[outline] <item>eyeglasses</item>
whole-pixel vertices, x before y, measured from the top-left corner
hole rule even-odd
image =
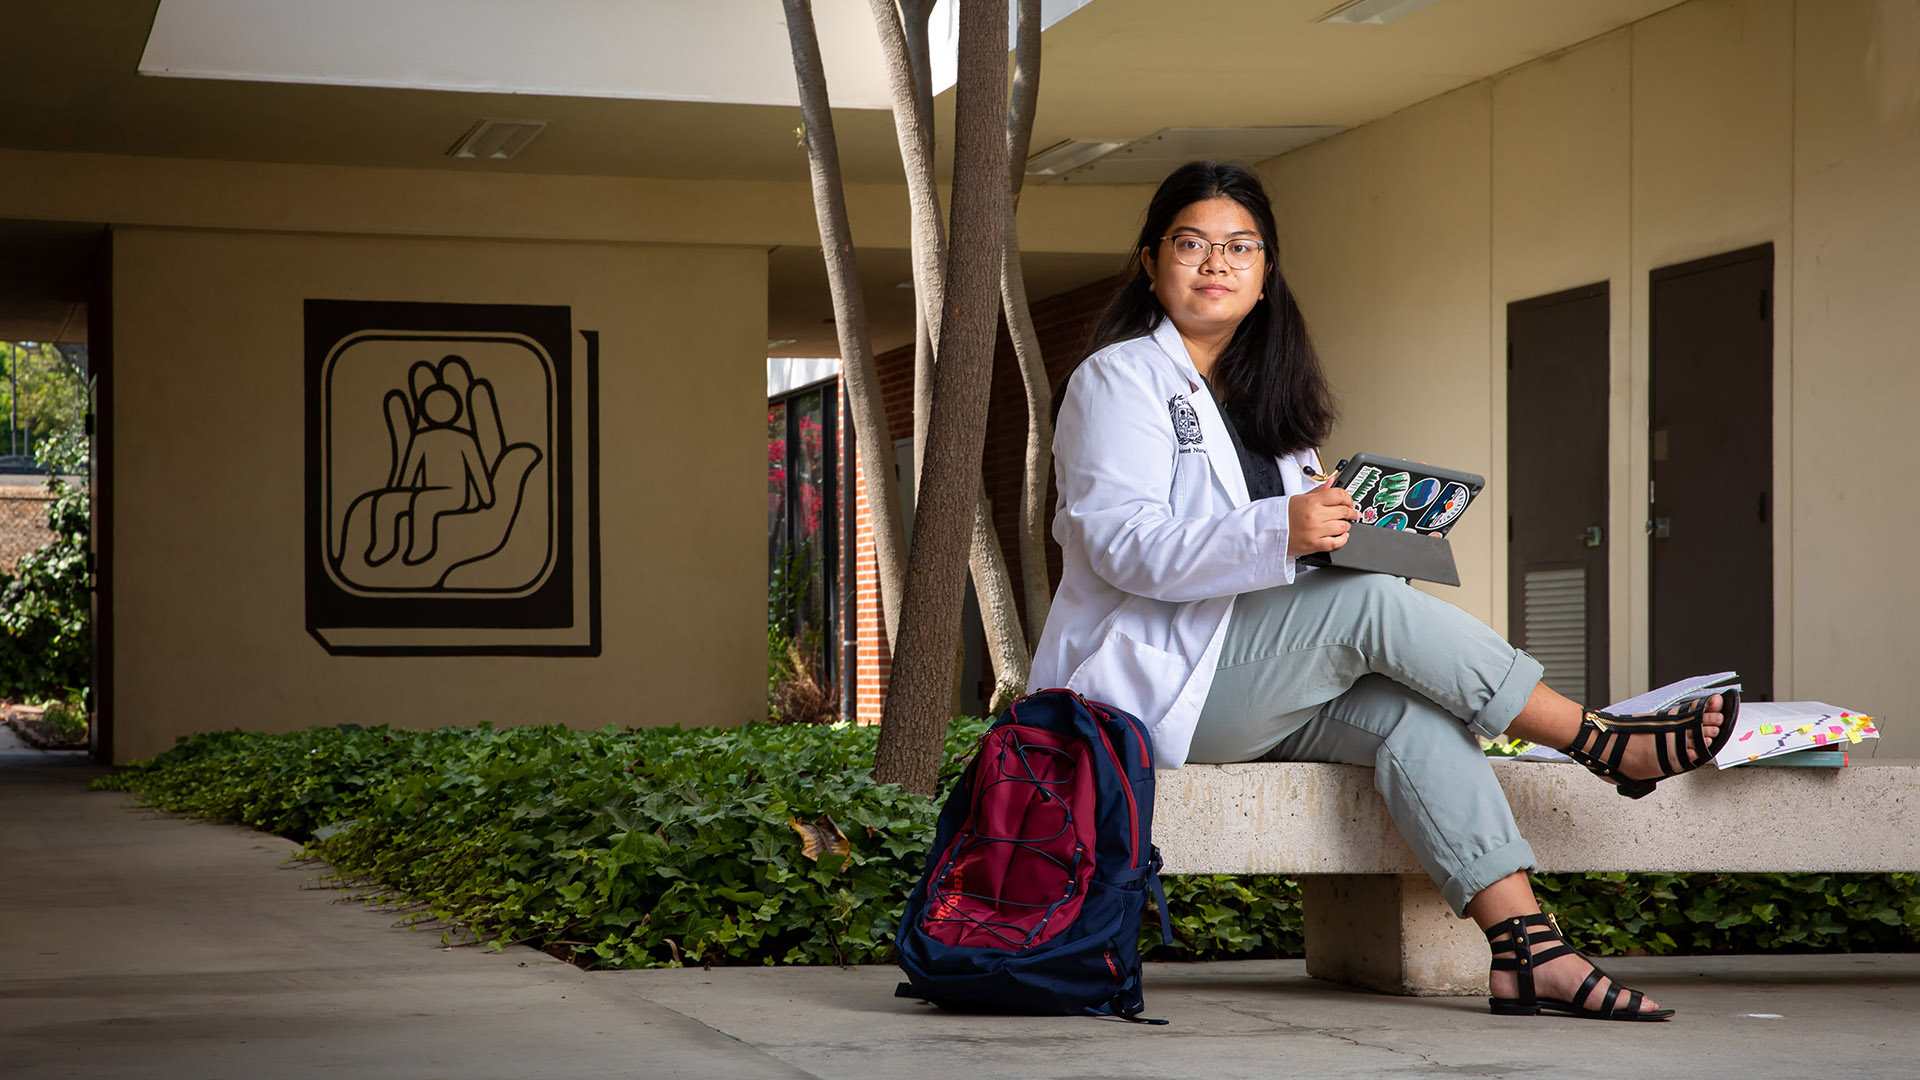
[[[1252,268],[1257,257],[1266,246],[1263,241],[1248,239],[1236,239],[1221,243],[1213,243],[1193,234],[1176,234],[1160,238],[1164,241],[1171,241],[1174,256],[1181,265],[1198,266],[1206,262],[1215,248],[1221,249],[1226,262],[1232,269],[1245,270]]]

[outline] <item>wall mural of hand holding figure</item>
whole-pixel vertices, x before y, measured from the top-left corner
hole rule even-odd
[[[464,357],[452,353],[435,365],[424,361],[412,365],[408,388],[388,391],[383,402],[393,461],[385,486],[361,494],[348,508],[337,554],[341,575],[364,586],[411,589],[442,588],[455,568],[487,558],[505,546],[518,518],[528,476],[543,457],[538,447],[528,442],[507,443],[491,382],[476,378]]]
[[[307,630],[333,655],[598,655],[597,330],[573,331],[570,309],[560,306],[309,299],[305,303],[307,377]]]

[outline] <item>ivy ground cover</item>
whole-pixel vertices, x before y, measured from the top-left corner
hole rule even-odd
[[[411,920],[491,943],[526,943],[592,968],[684,964],[889,962],[894,920],[921,867],[937,810],[936,801],[871,782],[875,728],[753,725],[732,729],[618,729],[578,732],[555,726],[409,731],[348,725],[280,735],[234,732],[193,735],[165,754],[96,782],[129,791],[158,808],[247,825],[291,838],[370,899],[404,905]],[[1599,875],[1541,875],[1537,888],[1580,945],[1598,952],[1909,951],[1920,937],[1920,875]],[[1177,946],[1161,947],[1155,918],[1145,944],[1154,959],[1220,959],[1301,955],[1298,887],[1281,877],[1207,877],[1167,879]],[[985,723],[962,719],[949,734],[946,783],[963,765]],[[803,850],[803,838],[844,835],[847,854]]]

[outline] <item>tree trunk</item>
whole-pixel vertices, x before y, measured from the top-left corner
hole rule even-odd
[[[953,681],[948,661],[957,640],[971,525],[979,509],[979,472],[999,305],[996,288],[1008,193],[1005,137],[1007,25],[1006,0],[966,0],[961,9],[954,154],[955,162],[947,283],[923,470],[919,489],[907,584],[875,767],[875,779],[932,795],[938,778]]]
[[[982,482],[980,486],[969,555],[969,565],[982,617],[990,661],[994,670],[995,687],[988,703],[989,713],[997,713],[1024,692],[1031,670],[1031,653],[1021,634],[1021,626],[1005,558],[991,519],[991,503]]]
[[[884,624],[890,642],[898,642],[905,581],[906,545],[895,493],[893,451],[871,346],[863,295],[858,278],[824,73],[809,0],[783,0],[797,79],[816,215],[822,243],[856,443],[864,463],[864,484],[869,503]]]
[[[1032,321],[1019,254],[1016,212],[1024,177],[1039,86],[1041,50],[1041,0],[1018,0],[1015,69],[1007,119],[1010,197],[1006,214],[1000,289],[1007,322],[1025,392],[1028,419],[1023,478],[1018,518],[1018,554],[1023,576],[1028,649],[1036,648],[1050,609],[1051,587],[1045,544],[1045,501],[1050,470],[1053,433],[1051,410],[1052,388]]]
[[[915,477],[922,475],[933,383],[933,361],[938,352],[945,295],[944,255],[945,239],[935,181],[932,100],[927,53],[930,0],[881,0],[870,0],[889,75],[897,137],[908,185],[912,226],[915,292],[919,307],[916,323],[915,382]],[[1007,698],[1010,685],[1023,690],[1031,665],[1031,649],[1022,630],[1007,563],[991,521],[990,507],[982,506],[975,518],[987,526],[973,529],[969,562],[996,681],[994,703]],[[1036,35],[1039,21],[1037,7],[1032,17]],[[1030,129],[1032,101],[1026,109]],[[1047,575],[1041,573],[1043,594]]]

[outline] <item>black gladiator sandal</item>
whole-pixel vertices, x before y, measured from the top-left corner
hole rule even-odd
[[[1493,954],[1492,970],[1517,972],[1519,995],[1513,998],[1489,997],[1490,1011],[1496,1015],[1538,1015],[1542,1013],[1558,1013],[1582,1019],[1637,1021],[1664,1020],[1674,1015],[1674,1009],[1641,1010],[1645,997],[1641,991],[1624,988],[1565,941],[1553,916],[1538,913],[1510,918],[1485,931]],[[1539,965],[1569,954],[1587,960],[1591,970],[1571,1000],[1538,997],[1532,971]],[[1583,1003],[1604,978],[1609,984],[1599,1010],[1587,1008]],[[1553,943],[1534,953],[1534,943]],[[1497,940],[1502,933],[1508,935],[1505,940]]]
[[[1712,759],[1730,741],[1739,703],[1738,690],[1719,690],[1660,713],[1621,715],[1593,710],[1585,711],[1577,736],[1565,752],[1596,775],[1617,787],[1622,796],[1638,799],[1652,792],[1659,781],[1694,770]],[[1618,770],[1629,740],[1635,735],[1653,736],[1661,775],[1645,779],[1630,779]],[[1709,699],[1716,694],[1721,697],[1723,718],[1718,736],[1711,740],[1705,737],[1703,720]],[[1687,762],[1685,750],[1690,744],[1701,751],[1695,759]]]

